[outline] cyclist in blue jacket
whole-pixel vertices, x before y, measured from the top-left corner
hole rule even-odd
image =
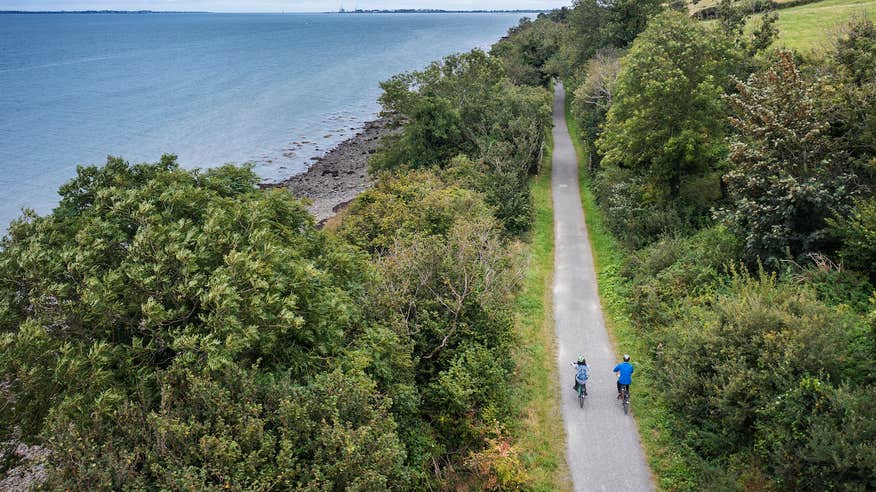
[[[614,367],[613,372],[618,373],[617,387],[618,393],[618,399],[622,399],[622,389],[625,388],[628,393],[631,382],[634,368],[630,361],[630,354],[624,354],[623,358],[623,362],[618,364]]]
[[[575,369],[575,380],[573,388],[577,393],[580,384],[583,390],[583,394],[587,396],[586,382],[589,378],[589,368],[583,355],[578,357],[577,363],[573,362],[572,365]]]

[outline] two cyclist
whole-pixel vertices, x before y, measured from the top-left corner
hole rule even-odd
[[[630,362],[630,354],[624,354],[623,358],[623,362],[619,363],[614,367],[613,372],[618,373],[617,385],[618,399],[622,399],[624,388],[629,394],[629,388],[631,384],[634,367]],[[579,356],[576,362],[571,364],[575,370],[575,382],[572,389],[577,392],[579,388],[579,383],[583,388],[583,394],[587,395],[586,382],[589,378],[589,369],[583,356]]]

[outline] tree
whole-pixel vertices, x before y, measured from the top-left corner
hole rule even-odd
[[[364,317],[361,297],[373,276],[365,255],[317,230],[307,210],[285,190],[259,191],[253,186],[257,178],[249,169],[226,166],[207,171],[181,171],[172,155],[155,164],[132,165],[112,157],[104,167],[83,167],[64,188],[58,209],[43,218],[30,213],[12,224],[0,250],[0,376],[5,394],[0,410],[0,441],[12,437],[50,447],[50,485],[54,488],[114,488],[265,489],[272,484],[288,488],[403,488],[409,477],[392,405],[404,406],[412,380],[404,378],[405,342]],[[394,360],[399,373],[389,376],[375,369],[380,360]]]
[[[650,19],[663,9],[663,2],[655,0],[576,0],[569,14],[570,37],[566,40],[572,52],[571,57],[572,66],[582,66],[599,50],[605,48],[625,48],[631,45],[638,35],[644,31]]]
[[[848,157],[835,139],[830,138],[827,121],[817,112],[816,87],[804,79],[789,52],[781,51],[774,56],[772,65],[764,71],[753,75],[745,83],[737,82],[737,94],[728,96],[727,100],[733,111],[731,122],[736,131],[732,137],[730,158],[733,169],[724,177],[731,204],[719,214],[736,233],[745,238],[746,251],[751,261],[758,257],[774,266],[776,261],[785,258],[795,258],[808,252],[829,251],[835,248],[834,240],[828,232],[826,219],[833,216],[846,216],[858,191],[856,181],[847,164]]]
[[[559,21],[549,17],[541,17],[534,22],[526,18],[522,19],[519,25],[509,30],[508,36],[502,39],[491,48],[490,54],[501,59],[510,80],[516,84],[538,86],[546,86],[552,77],[556,76],[554,58],[559,50],[564,27]]]
[[[723,139],[725,129],[724,110],[721,95],[732,69],[735,55],[727,38],[680,13],[670,12],[655,17],[644,32],[638,37],[623,60],[612,105],[608,113],[604,131],[595,144],[603,154],[603,165],[627,168],[648,178],[658,197],[670,198],[677,197],[683,180],[688,176],[700,174],[716,168],[727,151]]]

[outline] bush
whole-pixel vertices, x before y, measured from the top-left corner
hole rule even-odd
[[[469,217],[483,217],[492,215],[492,210],[485,204],[483,196],[471,190],[449,183],[433,172],[424,170],[382,176],[376,183],[374,187],[364,192],[350,205],[348,214],[337,230],[340,237],[372,253],[386,253],[398,239],[415,235],[431,235],[446,236],[455,222]]]
[[[224,167],[205,172],[180,170],[171,155],[157,163],[132,166],[112,158],[104,168],[80,168],[77,177],[62,188],[62,201],[54,213],[40,218],[30,213],[12,225],[0,251],[0,377],[11,404],[0,405],[0,439],[16,438],[50,447],[50,482],[53,487],[88,488],[153,487],[209,489],[261,489],[276,483],[292,488],[403,488],[410,476],[391,409],[404,417],[403,406],[410,403],[411,372],[404,373],[405,344],[365,319],[362,298],[373,274],[364,255],[316,230],[308,211],[286,191],[264,192],[254,189],[255,176],[247,169]],[[391,376],[378,368],[389,363],[400,370]]]
[[[876,389],[872,386],[835,387],[816,378],[804,378],[770,403],[759,415],[756,449],[759,455],[766,463],[769,472],[776,476],[777,485],[783,489],[802,490],[870,490],[876,487],[876,421]]]
[[[737,263],[741,253],[739,241],[723,227],[716,226],[701,231],[689,237],[663,239],[630,255],[624,266],[623,274],[630,279],[631,313],[638,325],[649,331],[657,331],[671,324],[676,318],[693,305],[710,301],[715,292],[720,290],[727,284],[727,275]]]
[[[834,233],[838,235],[842,242],[840,253],[844,263],[850,268],[858,270],[876,280],[876,199],[871,198],[856,202],[856,206],[847,217],[832,220],[828,219],[828,223],[832,226]]]
[[[855,175],[849,172],[846,156],[838,140],[829,137],[827,121],[817,112],[815,86],[803,78],[790,52],[776,53],[771,68],[751,76],[747,83],[738,82],[738,94],[727,98],[735,112],[731,120],[737,131],[732,141],[731,162],[734,168],[725,177],[731,204],[719,214],[732,230],[744,238],[750,263],[759,258],[774,268],[779,260],[799,258],[809,252],[829,252],[837,246],[829,233],[827,219],[833,216],[846,217],[859,190]]]
[[[670,406],[690,423],[684,438],[704,455],[713,458],[740,452],[753,444],[754,432],[760,424],[760,413],[797,381],[810,376],[836,385],[846,381],[867,384],[873,369],[868,366],[872,353],[869,329],[862,318],[848,310],[832,308],[818,301],[810,291],[764,277],[753,279],[741,274],[735,279],[731,289],[708,305],[682,310],[683,317],[668,330],[664,354],[658,361]]]
[[[664,235],[688,232],[691,226],[677,207],[662,203],[662,200],[656,197],[644,179],[627,170],[616,168],[609,168],[598,173],[594,182],[594,188],[597,200],[606,217],[606,224],[613,234],[626,246],[631,249],[642,248]]]

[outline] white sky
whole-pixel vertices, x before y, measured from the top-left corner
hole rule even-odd
[[[490,9],[550,9],[570,4],[571,0],[0,0],[0,10],[185,10],[227,12],[281,12],[333,11],[338,9],[343,1],[343,6],[348,9],[358,7],[364,9],[427,8],[454,10]]]

